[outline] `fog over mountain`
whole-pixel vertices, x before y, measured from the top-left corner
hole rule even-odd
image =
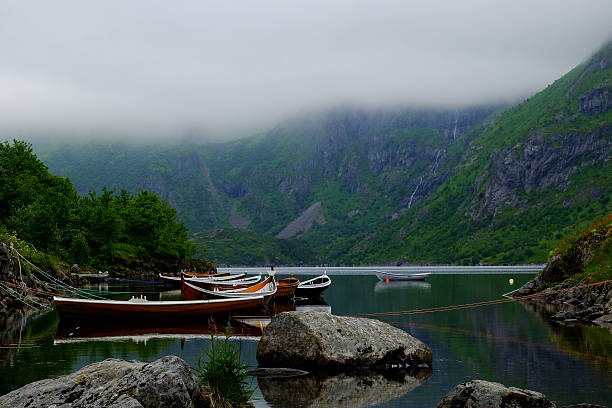
[[[540,90],[586,58],[612,35],[612,2],[607,0],[575,1],[478,0],[462,1],[270,1],[248,2],[201,1],[121,1],[89,2],[61,1],[0,1],[0,139],[15,137],[36,138],[63,135],[87,137],[111,136],[176,138],[185,136],[221,138],[268,127],[288,117],[343,104],[374,107],[406,105],[447,107],[519,100]]]

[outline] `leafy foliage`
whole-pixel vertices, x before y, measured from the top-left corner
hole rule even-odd
[[[167,266],[192,257],[196,248],[189,240],[187,230],[183,223],[176,222],[176,210],[156,195],[143,191],[135,195],[124,190],[118,195],[104,187],[101,195],[91,191],[89,196],[79,197],[69,179],[52,175],[33,153],[30,144],[14,140],[12,145],[7,142],[0,144],[0,199],[3,204],[0,208],[0,225],[6,231],[14,231],[23,239],[39,249],[71,262],[103,268],[119,263],[131,263],[146,267]]]

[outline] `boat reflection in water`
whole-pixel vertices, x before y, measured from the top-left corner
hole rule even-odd
[[[75,317],[67,317],[60,319],[55,336],[55,343],[61,343],[96,340],[105,341],[128,340],[145,340],[149,338],[208,338],[212,335],[226,334],[228,320],[231,328],[229,335],[239,337],[250,337],[258,340],[262,334],[263,330],[273,315],[286,311],[296,310],[294,301],[274,301],[261,310],[250,311],[248,315],[239,315],[240,311],[230,315],[218,315],[204,316],[204,319],[169,319],[151,320],[144,319],[122,320],[96,319],[86,319]]]
[[[264,329],[270,322],[273,316],[282,312],[293,311],[313,311],[331,313],[331,306],[322,298],[315,299],[295,298],[296,299],[285,301],[276,299],[269,307],[271,313],[256,315],[237,315],[232,317],[232,320],[241,324],[259,328],[262,334]]]
[[[200,323],[190,323],[186,321],[172,322],[165,321],[156,323],[150,322],[89,322],[78,322],[65,320],[60,320],[54,339],[55,344],[90,341],[94,340],[103,341],[115,341],[122,340],[145,341],[152,338],[178,338],[182,339],[197,338],[209,338],[213,335],[225,334],[227,321],[221,320],[217,321],[211,320]],[[261,331],[255,328],[243,325],[231,326],[230,336],[254,338],[258,339],[261,335]]]
[[[430,368],[413,371],[384,372],[384,374],[373,372],[342,373],[332,376],[311,374],[286,378],[280,377],[258,377],[258,385],[264,398],[271,406],[280,407],[308,406],[315,407],[348,407],[353,408],[379,405],[402,396],[425,383],[433,373]]]
[[[413,281],[378,281],[373,289],[376,293],[395,290],[401,290],[409,288],[428,290],[431,288],[431,284],[426,281],[420,281],[417,280]]]

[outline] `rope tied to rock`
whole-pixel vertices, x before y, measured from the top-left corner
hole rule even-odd
[[[69,285],[59,280],[35,265],[27,259],[16,250],[14,250],[18,257],[22,259],[36,271],[49,280],[62,290],[72,293],[80,297],[89,298],[95,298],[104,300],[105,298],[92,294]]]
[[[478,307],[494,305],[532,299],[539,297],[544,297],[555,294],[567,292],[572,290],[598,286],[612,282],[612,280],[608,280],[587,284],[573,286],[568,288],[551,291],[545,291],[519,297],[493,300],[477,302],[459,305],[445,306],[410,310],[400,311],[357,314],[351,315],[357,317],[379,317],[390,316],[413,315],[440,312],[446,311],[466,309]]]
[[[8,295],[30,307],[36,310],[39,310],[39,307],[42,308],[48,307],[47,306],[27,297],[26,295],[10,288],[9,286],[5,285],[8,282],[0,282],[0,288],[8,294]]]

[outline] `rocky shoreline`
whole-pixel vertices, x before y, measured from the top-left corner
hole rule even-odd
[[[514,297],[530,296],[536,294],[542,295],[523,301],[535,303],[545,309],[551,319],[563,323],[570,323],[593,324],[612,329],[612,283],[608,282],[597,286],[588,286],[569,279],[549,288],[539,275],[514,293]]]
[[[202,389],[199,379],[185,361],[175,356],[167,356],[150,363],[112,359],[108,359],[88,365],[70,374],[31,383],[0,397],[0,407],[48,407],[95,408],[99,407],[122,408],[199,408],[216,406],[207,398],[206,390]],[[356,407],[376,405],[401,396],[424,383],[428,378],[414,377],[389,379],[379,373],[369,378],[342,374],[333,376],[315,377],[310,376],[270,378],[258,378],[258,383],[267,402],[280,406],[305,406]],[[520,408],[538,407],[543,408],[556,408],[555,404],[539,392],[507,386],[498,383],[481,380],[475,380],[456,386],[437,403],[436,408],[505,408],[509,407]],[[562,408],[607,408],[599,405],[580,404]]]
[[[518,298],[528,296],[527,302],[535,303],[548,310],[551,319],[564,323],[571,323],[594,324],[606,327],[612,328],[612,281],[606,279],[606,270],[609,274],[609,265],[599,265],[608,261],[609,257],[603,250],[612,246],[612,222],[595,228],[591,228],[579,236],[574,242],[564,244],[562,249],[556,249],[544,269],[533,279],[514,292],[513,297]],[[593,272],[584,272],[588,270]]]
[[[4,243],[0,243],[0,280],[3,286],[0,291],[0,317],[7,322],[18,316],[27,316],[49,308],[51,304],[52,297],[49,294],[53,291],[49,286],[38,280],[31,277],[31,275],[20,269],[19,261],[17,257],[13,252],[10,246]],[[62,280],[68,280],[71,284],[75,281],[66,275],[61,275]]]

